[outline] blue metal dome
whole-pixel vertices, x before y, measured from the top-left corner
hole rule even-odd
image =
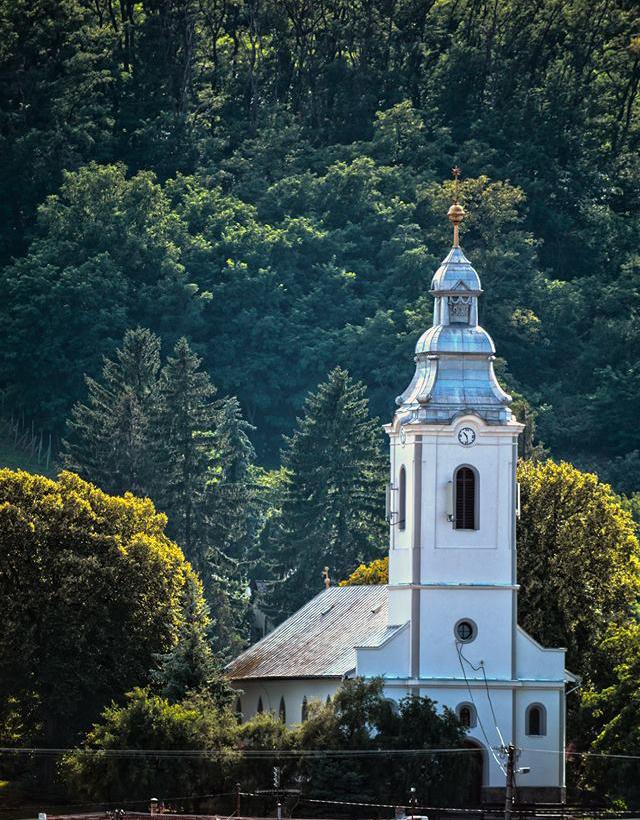
[[[439,293],[466,292],[480,294],[482,290],[479,276],[468,260],[459,246],[454,246],[443,261],[433,277],[431,285],[431,291],[434,295]]]
[[[483,328],[477,325],[473,327],[455,324],[431,326],[420,338],[415,349],[416,356],[425,353],[470,353],[490,355],[495,355],[495,348],[492,338]]]
[[[474,413],[490,424],[502,424],[510,421],[511,413],[508,406],[512,398],[501,389],[494,372],[495,346],[490,336],[478,323],[478,298],[482,291],[479,276],[456,243],[438,269],[432,280],[431,291],[435,299],[433,326],[422,335],[416,346],[416,371],[410,384],[396,401],[398,405],[397,415],[402,423],[448,423],[463,413]]]

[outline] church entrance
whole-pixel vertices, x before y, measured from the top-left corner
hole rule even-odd
[[[484,774],[484,751],[479,744],[471,740],[466,740],[464,743],[465,748],[473,749],[474,753],[464,754],[466,773],[465,781],[466,785],[466,795],[465,804],[469,806],[480,805],[482,801],[482,790]]]

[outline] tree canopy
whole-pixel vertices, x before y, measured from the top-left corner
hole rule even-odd
[[[165,535],[166,517],[156,512],[152,503],[128,494],[122,497],[110,496],[71,473],[63,472],[57,481],[26,473],[0,470],[0,531],[3,559],[0,569],[0,596],[3,608],[3,638],[0,650],[0,702],[6,710],[20,714],[23,744],[59,746],[74,742],[77,732],[87,727],[110,699],[148,681],[160,653],[170,652],[185,629],[184,588],[190,584],[195,604],[201,599],[201,587],[179,548]]]

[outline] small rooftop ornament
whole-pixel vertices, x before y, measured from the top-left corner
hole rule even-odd
[[[328,589],[330,588],[331,582],[329,574],[329,567],[324,567],[322,574],[323,576],[325,588]]]
[[[449,219],[452,223],[454,232],[453,239],[453,243],[454,247],[459,247],[459,224],[463,221],[465,214],[464,208],[458,203],[459,179],[462,170],[457,166],[452,169],[452,173],[455,179],[454,197],[454,201],[447,214]]]

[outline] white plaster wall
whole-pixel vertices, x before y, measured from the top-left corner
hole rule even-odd
[[[465,417],[453,426],[423,435],[422,524],[422,556],[421,575],[423,582],[453,582],[507,584],[513,581],[512,536],[515,503],[513,495],[514,465],[513,444],[520,429],[500,428],[502,434],[472,417]],[[462,465],[469,465],[475,469],[478,477],[478,530],[456,530],[448,519],[448,482],[453,480],[455,469]],[[462,447],[457,440],[457,432],[461,426],[472,427],[476,432],[476,443],[469,447]]]
[[[522,629],[518,627],[516,635],[517,659],[517,677],[526,680],[547,680],[564,681],[564,669],[565,653],[564,649],[551,649],[542,647]]]
[[[507,584],[513,582],[513,529],[515,510],[514,485],[514,444],[523,426],[515,422],[500,427],[487,425],[476,416],[468,415],[456,420],[454,424],[440,427],[429,425],[405,427],[406,441],[402,444],[397,430],[387,427],[390,437],[390,480],[393,487],[398,488],[401,466],[405,467],[407,479],[407,503],[406,530],[399,530],[395,514],[390,527],[390,581],[391,585],[410,583],[412,570],[411,549],[415,510],[414,467],[416,437],[422,438],[422,487],[419,502],[421,509],[421,582],[456,582]],[[474,467],[479,477],[479,529],[474,531],[456,530],[448,519],[448,482],[452,480],[455,469],[463,464]],[[474,428],[477,440],[471,447],[463,447],[457,440],[458,431],[462,426]],[[397,489],[392,492],[392,510],[397,512],[399,496]]]
[[[364,677],[373,677],[386,676],[394,678],[408,678],[410,673],[410,630],[408,624],[379,647],[361,647],[357,649],[357,660],[356,675]]]
[[[407,583],[403,588],[388,588],[389,625],[401,625],[411,619],[411,589]]]
[[[564,707],[564,687],[555,689],[547,688],[523,688],[516,690],[515,697],[517,721],[516,728],[515,745],[522,750],[518,766],[530,766],[531,773],[519,776],[518,783],[523,786],[564,785],[564,721],[561,712]],[[527,707],[534,703],[542,704],[546,710],[546,736],[530,736],[526,734],[526,724],[525,720]]]
[[[511,589],[430,588],[421,590],[421,615],[420,662],[421,678],[461,678],[462,673],[454,636],[454,627],[459,620],[470,619],[477,625],[477,638],[461,647],[463,655],[475,666],[484,660],[486,676],[490,679],[512,680],[512,663],[513,593]],[[481,673],[464,666],[468,677],[481,677]]]
[[[264,710],[278,715],[281,697],[284,697],[286,710],[286,724],[291,726],[301,722],[303,700],[305,695],[309,704],[314,700],[325,702],[327,697],[333,697],[341,682],[339,678],[322,678],[324,679],[252,680],[247,680],[240,682],[231,682],[232,687],[240,694],[243,719],[248,720],[257,713],[258,701],[261,696]]]
[[[411,580],[411,545],[413,521],[414,478],[414,459],[415,453],[413,437],[409,436],[403,446],[398,437],[394,435],[391,439],[390,482],[392,487],[391,498],[391,507],[392,515],[390,525],[390,578],[394,582],[406,582]],[[398,525],[399,499],[399,489],[400,470],[404,466],[406,473],[406,526],[402,531]]]

